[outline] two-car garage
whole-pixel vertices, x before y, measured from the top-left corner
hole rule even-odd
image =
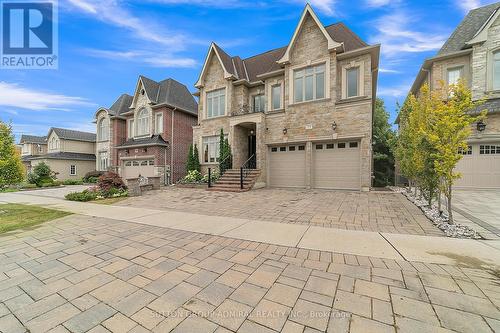
[[[323,142],[313,143],[309,145],[311,152],[307,154],[306,143],[273,146],[269,147],[269,182],[271,187],[295,187],[302,188],[307,186],[308,173],[310,176],[310,183],[312,188],[333,189],[347,189],[360,190],[360,145],[359,141],[333,141],[331,142]]]
[[[467,150],[461,152],[462,158],[458,163],[455,170],[461,174],[461,178],[456,181],[455,186],[458,188],[500,188],[500,142],[495,142],[487,143],[470,143]]]

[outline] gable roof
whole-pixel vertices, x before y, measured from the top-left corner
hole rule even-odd
[[[238,56],[231,56],[215,43],[211,44],[201,72],[198,80],[195,86],[200,87],[202,78],[206,70],[210,56],[217,56],[225,73],[225,78],[233,78],[237,80],[245,80],[251,83],[259,80],[258,76],[276,71],[282,69],[281,65],[278,63],[283,57],[293,41],[293,37],[289,45],[274,49],[243,59]],[[342,22],[324,26],[319,23],[319,26],[323,28],[328,38],[339,45],[342,44],[343,48],[338,51],[339,53],[352,51],[369,46]],[[302,15],[301,22],[307,13],[314,13],[308,4]],[[301,21],[296,28],[299,29]]]
[[[500,2],[496,3],[474,9],[470,11],[457,27],[439,51],[437,55],[442,55],[457,52],[471,46],[466,44],[475,37],[475,36],[495,13],[500,7]]]
[[[49,131],[48,137],[52,131],[54,131],[60,139],[71,140],[80,141],[91,142],[95,142],[96,140],[96,134],[94,133],[79,131],[67,129],[60,128],[56,128],[52,127]]]
[[[20,144],[25,143],[26,143],[47,144],[46,139],[47,141],[47,137],[46,136],[42,136],[26,135],[22,134],[20,140]]]

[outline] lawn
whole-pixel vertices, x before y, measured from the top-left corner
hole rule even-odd
[[[0,204],[0,234],[9,231],[17,229],[29,227],[62,217],[72,214],[67,212],[44,208],[36,206],[17,204]]]
[[[118,202],[128,199],[128,197],[110,197],[112,198],[107,198],[91,201],[89,202],[92,203],[107,205],[111,205]]]

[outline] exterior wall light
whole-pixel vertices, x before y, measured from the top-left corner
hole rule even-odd
[[[479,132],[483,132],[486,128],[486,125],[482,120],[478,122],[477,125],[477,129]]]
[[[336,131],[337,127],[337,125],[335,121],[331,124],[331,126],[333,131]]]
[[[286,129],[288,128],[284,128],[283,130],[283,134],[286,135],[288,130]]]

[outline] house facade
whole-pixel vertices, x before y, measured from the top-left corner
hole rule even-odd
[[[22,135],[19,142],[21,158],[22,162],[25,167],[27,174],[31,171],[32,166],[31,163],[31,159],[39,156],[47,154],[47,138],[48,137],[44,136]]]
[[[125,179],[136,178],[140,175],[147,177],[160,176],[164,184],[173,183],[182,178],[186,172],[185,168],[190,144],[192,143],[192,127],[197,121],[197,103],[186,86],[172,79],[168,79],[158,82],[140,75],[133,95],[122,94],[110,108],[100,107],[95,114],[95,122],[97,127],[96,160],[96,169],[101,171],[112,170],[118,173]]]
[[[476,110],[470,112],[477,113],[484,109],[488,111],[487,119],[472,127],[472,134],[468,140],[468,149],[462,152],[463,158],[459,161],[456,170],[462,174],[462,178],[456,181],[456,187],[481,188],[500,188],[500,3],[493,4],[475,9],[469,12],[442,47],[435,57],[426,60],[413,84],[410,93],[417,94],[423,84],[428,84],[431,90],[436,90],[445,85],[455,84],[459,79],[464,80],[471,89],[474,100],[485,100],[483,104]]]
[[[46,136],[45,153],[38,156],[32,156],[29,160],[32,168],[42,162],[46,163],[56,175],[57,180],[80,179],[84,177],[86,173],[95,170],[95,147],[96,135],[92,133],[59,128],[51,128]]]
[[[198,124],[193,127],[193,141],[198,147],[203,172],[218,165],[219,134],[221,129],[227,134],[233,155],[233,168],[239,168],[248,161],[255,160],[256,168],[260,170],[259,183],[274,187],[287,187],[367,190],[371,187],[372,164],[372,124],[378,68],[379,45],[369,46],[342,23],[325,26],[321,23],[311,7],[306,5],[290,42],[287,46],[244,59],[229,55],[216,44],[211,45],[202,70],[196,85],[199,98]]]

